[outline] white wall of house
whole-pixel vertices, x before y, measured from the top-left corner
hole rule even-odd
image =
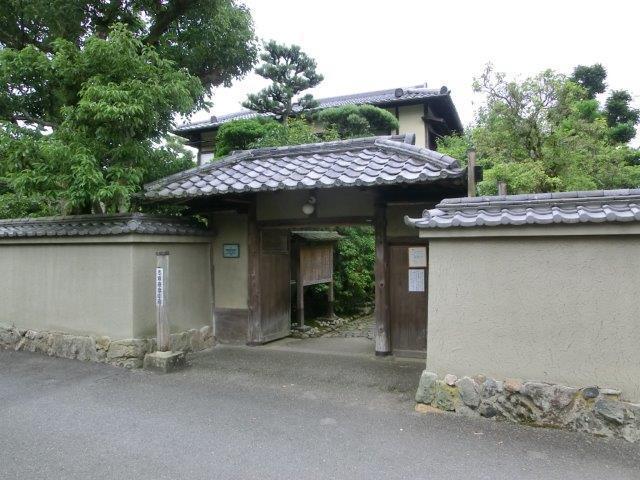
[[[413,133],[416,135],[415,146],[425,147],[427,145],[427,141],[425,131],[425,124],[422,118],[424,115],[424,105],[420,104],[416,105],[408,105],[398,107],[399,134]]]

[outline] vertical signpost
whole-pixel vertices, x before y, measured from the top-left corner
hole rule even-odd
[[[145,369],[161,373],[167,373],[184,368],[186,365],[186,356],[184,351],[171,351],[170,332],[168,318],[168,297],[169,275],[169,251],[158,251],[156,254],[156,266],[154,274],[154,283],[156,314],[157,338],[157,351],[145,354],[143,365]]]
[[[167,288],[169,268],[169,251],[161,251],[156,253],[155,288],[156,312],[157,338],[157,350],[163,352],[170,351],[170,334],[167,310]]]

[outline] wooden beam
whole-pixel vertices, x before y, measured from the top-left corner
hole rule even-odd
[[[389,300],[387,278],[388,278],[388,258],[386,236],[386,205],[380,200],[376,200],[374,219],[376,262],[375,263],[375,317],[376,321],[375,340],[375,353],[379,356],[389,355],[391,352],[389,311],[388,302]]]
[[[468,152],[468,156],[467,177],[468,181],[467,188],[467,197],[476,197],[476,184],[475,175],[476,157],[476,153],[474,149],[470,149]]]
[[[332,280],[329,284],[328,293],[328,317],[331,319],[335,317],[334,306],[335,299],[334,292],[334,283]]]
[[[258,222],[259,227],[282,228],[298,228],[309,225],[318,226],[348,225],[361,224],[369,224],[373,221],[371,217],[361,216],[316,218],[309,217],[305,218],[293,219],[264,220]]]
[[[256,219],[256,205],[255,201],[250,205],[248,215],[248,239],[247,243],[248,257],[248,307],[249,313],[247,333],[247,345],[258,345],[263,343],[261,326],[260,277],[260,231]]]
[[[297,277],[296,284],[297,293],[296,294],[297,308],[296,308],[298,328],[302,330],[304,327],[305,320],[304,305],[304,286],[302,280],[302,275],[299,273]]]

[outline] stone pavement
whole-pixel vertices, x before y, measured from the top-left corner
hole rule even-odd
[[[606,440],[558,430],[529,428],[491,420],[471,419],[449,414],[419,414],[415,412],[413,398],[423,363],[378,358],[365,354],[299,352],[279,347],[219,347],[190,355],[192,366],[180,373],[164,375],[24,352],[0,351],[0,479],[254,479],[451,479],[585,480],[607,478],[619,480],[640,479],[640,446],[619,440]]]

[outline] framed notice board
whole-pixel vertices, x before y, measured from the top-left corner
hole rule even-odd
[[[223,244],[223,248],[222,255],[223,253],[223,258],[239,258],[240,254],[240,248],[239,244]]]

